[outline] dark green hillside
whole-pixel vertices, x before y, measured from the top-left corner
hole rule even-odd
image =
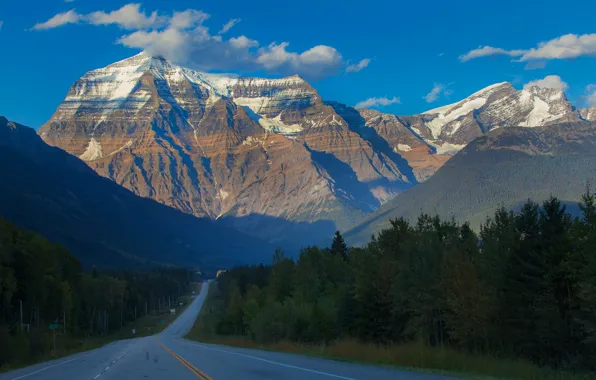
[[[276,251],[272,265],[233,268],[220,275],[210,292],[202,317],[198,319],[191,337],[208,342],[256,347],[326,356],[337,359],[453,371],[472,378],[535,379],[595,379],[596,364],[596,196],[588,191],[579,204],[580,216],[573,219],[560,201],[552,197],[539,204],[528,200],[516,212],[499,207],[475,234],[469,225],[421,214],[413,224],[403,218],[392,220],[389,226],[363,247],[348,249],[338,233],[330,248],[307,247],[296,261]]]
[[[410,189],[384,205],[357,226],[346,233],[347,240],[352,243],[361,244],[369,240],[371,235],[389,226],[389,220],[402,217],[413,221],[421,212],[444,217],[453,217],[459,221],[468,220],[475,230],[500,205],[510,208],[517,208],[528,199],[544,199],[552,195],[566,202],[574,203],[580,200],[579,195],[583,193],[587,183],[596,183],[596,123],[583,122],[533,128],[504,128],[495,130],[473,141],[449,161],[429,180]]]
[[[262,254],[273,249],[261,240],[240,233],[210,220],[200,219],[145,198],[141,198],[113,182],[98,175],[77,158],[59,149],[46,145],[32,129],[10,122],[0,116],[0,215],[24,228],[38,232],[50,240],[64,245],[86,266],[130,266],[149,265],[158,263],[197,266],[204,270],[216,270],[224,266],[269,260]]]

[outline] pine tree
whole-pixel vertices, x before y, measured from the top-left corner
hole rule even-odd
[[[331,247],[331,252],[345,260],[349,259],[348,258],[348,248],[342,236],[339,231],[336,231]]]

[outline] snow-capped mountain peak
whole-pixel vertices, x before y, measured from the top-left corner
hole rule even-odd
[[[448,115],[454,112],[458,112],[458,109],[464,108],[475,109],[480,108],[492,94],[500,90],[506,89],[508,90],[513,88],[511,84],[507,82],[500,82],[502,83],[497,83],[484,88],[474,93],[468,97],[460,101],[423,112],[423,113],[428,115],[437,114]]]
[[[430,115],[435,116],[427,124],[432,134],[433,138],[437,139],[444,132],[442,127],[486,105],[490,98],[497,93],[501,93],[508,94],[515,89],[507,82],[502,82],[487,87],[475,93],[461,101],[431,110],[423,113],[425,115]],[[460,128],[458,126],[449,130],[448,134],[453,134]]]

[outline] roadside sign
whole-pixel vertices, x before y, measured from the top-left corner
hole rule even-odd
[[[60,325],[56,323],[51,323],[53,324],[49,324],[49,328],[52,330],[56,330],[60,328]]]

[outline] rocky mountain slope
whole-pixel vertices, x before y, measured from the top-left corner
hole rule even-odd
[[[593,107],[582,109],[580,112],[581,115],[585,120],[596,121],[596,106],[591,106]]]
[[[428,111],[419,115],[400,117],[367,111],[360,111],[367,125],[374,126],[385,139],[392,142],[393,147],[399,151],[399,143],[410,145],[401,141],[390,134],[397,129],[406,129],[413,133],[436,151],[436,154],[453,155],[476,137],[496,128],[517,126],[532,127],[582,120],[580,113],[570,104],[562,90],[545,88],[535,86],[517,91],[511,84],[504,82],[487,87],[458,102]],[[384,123],[379,122],[384,119],[390,119],[395,126],[386,131],[383,127]]]
[[[45,144],[33,130],[0,117],[0,188],[0,215],[22,227],[36,231],[53,241],[63,244],[69,249],[87,266],[136,266],[155,263],[197,266],[203,269],[214,270],[237,263],[251,263],[270,260],[273,247],[253,237],[245,235],[207,219],[199,219],[149,199],[141,198],[113,182],[98,175],[82,161],[63,151]]]
[[[385,204],[355,228],[346,233],[347,240],[354,244],[366,243],[372,234],[379,232],[388,225],[390,220],[402,217],[416,219],[422,212],[445,217],[452,217],[460,221],[470,221],[475,229],[500,205],[513,209],[529,198],[539,202],[552,195],[568,202],[576,202],[580,200],[587,183],[596,184],[596,122],[581,121],[534,128],[513,127],[496,129],[474,140],[453,157],[427,181],[412,188]]]
[[[274,80],[253,78],[240,78],[202,73],[172,65],[164,59],[141,54],[134,57],[88,73],[76,82],[50,121],[40,128],[39,134],[47,142],[83,159],[100,174],[144,197],[148,197],[196,216],[227,220],[237,228],[274,241],[290,238],[305,226],[313,226],[315,231],[326,236],[338,228],[347,227],[417,180],[409,177],[396,162],[351,130],[345,121],[329,106],[324,104],[314,88],[297,76]],[[281,229],[279,219],[286,221]]]
[[[331,235],[335,229],[347,229],[406,189],[429,178],[454,154],[475,138],[495,128],[517,126],[537,126],[586,118],[570,105],[562,91],[535,87],[518,91],[506,82],[490,86],[459,102],[413,116],[397,116],[323,101],[319,93],[298,75],[279,79],[247,78],[199,72],[174,65],[162,58],[142,54],[87,73],[74,84],[54,115],[38,132],[45,141],[83,159],[98,173],[144,197],[148,197],[196,216],[222,220],[240,230],[277,243],[293,240],[303,245],[305,232],[315,239]]]

